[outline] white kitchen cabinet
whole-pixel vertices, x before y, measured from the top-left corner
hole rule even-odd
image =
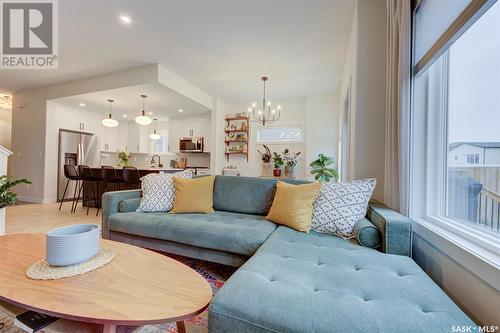
[[[128,128],[127,139],[123,141],[127,143],[127,147],[129,152],[136,153],[150,153],[150,140],[149,136],[151,129],[150,125],[147,126],[139,125],[132,121],[129,121]]]
[[[59,128],[77,131],[82,131],[91,133],[95,134],[99,134],[100,130],[101,114],[95,112],[83,110],[78,109],[61,105],[57,107],[57,116]]]
[[[101,125],[102,115],[98,113],[87,111],[83,111],[82,114],[82,130],[89,133],[98,134],[100,133],[100,129]]]
[[[183,137],[204,137],[205,152],[210,152],[211,120],[210,115],[201,115],[199,116],[195,116],[172,118],[170,120],[169,140],[170,152],[177,153],[179,152],[179,139]]]

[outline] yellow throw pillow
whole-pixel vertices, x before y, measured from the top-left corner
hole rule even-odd
[[[210,176],[192,179],[187,179],[174,176],[173,178],[175,190],[175,196],[173,208],[169,213],[204,213],[208,214],[214,212],[213,207],[213,191],[215,176]]]
[[[315,183],[298,185],[294,185],[279,181],[278,180],[276,191],[271,208],[266,218],[267,219],[278,224],[284,225],[303,232],[309,233],[311,226],[313,207],[314,203],[318,196],[321,188],[321,183]]]

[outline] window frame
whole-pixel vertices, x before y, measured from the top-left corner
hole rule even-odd
[[[493,286],[500,290],[500,282],[493,272],[497,272],[500,267],[500,243],[497,237],[473,227],[453,220],[446,217],[447,197],[448,131],[449,124],[448,119],[448,85],[449,49],[440,52],[440,57],[434,60],[424,68],[413,65],[412,70],[411,86],[410,143],[410,172],[408,201],[409,215],[413,222],[415,233],[435,246],[442,249],[452,258],[473,272],[479,277]],[[440,82],[429,82],[429,77],[432,65],[441,61],[444,68],[441,72]],[[436,87],[441,95],[438,105],[439,111],[429,115],[430,99],[429,95],[436,94]],[[442,130],[439,136],[439,129],[429,134],[429,128],[440,128]],[[420,108],[425,107],[425,114],[421,114],[421,109],[416,110],[417,103]],[[482,10],[486,11],[492,4],[487,0],[488,5]],[[478,17],[475,17],[474,22],[468,22],[467,27],[471,26]],[[417,82],[425,77],[425,81]],[[413,55],[413,64],[415,60]]]
[[[304,125],[300,123],[282,123],[284,124],[279,124],[268,125],[264,126],[260,125],[255,129],[256,133],[255,136],[255,140],[256,144],[276,145],[297,144],[304,144],[305,140],[305,136],[306,134],[304,130]],[[261,129],[278,128],[294,128],[292,127],[300,128],[301,133],[302,133],[300,141],[286,140],[279,141],[259,140],[260,134]]]

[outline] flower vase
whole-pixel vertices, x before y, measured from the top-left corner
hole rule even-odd
[[[262,168],[262,174],[261,172],[262,177],[271,177],[272,175],[272,167],[270,163],[263,163]]]
[[[289,178],[293,178],[294,176],[294,166],[287,166],[289,165],[285,166],[285,177]]]
[[[280,177],[281,175],[281,170],[280,168],[277,168],[273,169],[273,176],[276,177]]]

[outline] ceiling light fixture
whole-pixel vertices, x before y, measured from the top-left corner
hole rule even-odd
[[[129,117],[125,114],[121,115],[124,117],[122,118],[126,118]]]
[[[252,113],[254,119],[253,122],[257,122],[262,123],[262,126],[264,126],[268,123],[276,121],[280,119],[281,106],[277,105],[276,109],[272,108],[271,101],[266,101],[266,81],[268,81],[268,77],[263,76],[261,79],[263,82],[263,89],[262,108],[257,109],[256,113],[256,103],[252,103],[250,107],[248,108],[248,112]]]
[[[79,103],[80,108],[81,107],[85,107],[87,105],[84,103]]]
[[[145,100],[147,97],[147,95],[140,95],[140,96],[143,100],[143,107],[140,115],[136,117],[135,118],[135,122],[140,125],[147,125],[151,124],[152,120],[150,117],[146,116],[145,107]]]
[[[130,24],[132,21],[130,17],[124,15],[120,15],[119,19],[120,19],[121,22],[126,24]]]
[[[153,133],[149,134],[151,135],[149,136],[151,140],[155,140],[155,141],[160,139],[161,137],[158,133],[157,135],[156,123],[158,119],[155,118],[154,121],[154,129]]]
[[[120,123],[116,120],[112,118],[112,114],[111,107],[114,100],[109,99],[107,100],[109,103],[109,111],[108,118],[106,118],[102,120],[102,124],[106,127],[117,127],[119,124]]]
[[[148,112],[149,115],[153,115],[153,112]]]
[[[178,112],[182,113],[183,111],[183,109],[179,109]]]

